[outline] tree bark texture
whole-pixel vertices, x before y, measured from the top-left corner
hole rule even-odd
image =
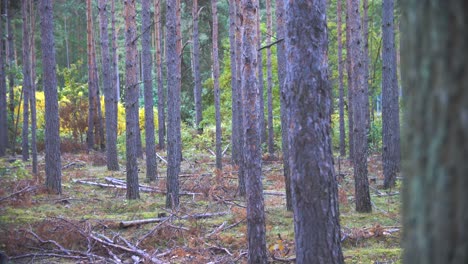
[[[267,109],[268,115],[267,119],[268,123],[268,151],[271,156],[273,156],[275,151],[274,146],[274,140],[273,117],[273,100],[272,95],[273,83],[272,68],[271,47],[268,47],[266,51],[267,53]],[[271,42],[271,37],[273,33],[272,30],[272,23],[271,4],[271,0],[266,0],[266,6],[267,28],[267,37],[266,41],[268,46]]]
[[[244,117],[243,122],[244,144],[243,157],[247,196],[248,261],[248,263],[268,263],[268,258],[266,248],[266,235],[264,205],[263,190],[261,178],[262,174],[262,168],[261,159],[262,155],[261,144],[261,129],[258,105],[260,93],[256,72],[259,69],[257,64],[259,57],[257,53],[258,38],[258,1],[254,0],[242,0],[242,42],[242,71],[243,111]]]
[[[238,127],[239,139],[240,145],[239,143],[238,185],[238,189],[240,196],[245,197],[246,193],[245,172],[245,167],[243,155],[245,147],[244,146],[244,138],[245,138],[243,125],[244,115],[243,97],[242,78],[242,69],[243,65],[242,60],[242,26],[243,6],[240,0],[236,1],[236,24],[237,24],[235,33],[236,37],[236,55],[237,75],[236,77],[237,81],[237,85],[236,102],[238,110],[238,121],[239,125]]]
[[[151,35],[151,27],[152,23],[151,18],[151,7],[150,0],[142,0],[142,55],[144,90],[145,114],[145,129],[146,151],[146,179],[149,181],[156,181],[157,173],[157,163],[155,137],[154,112],[154,107],[152,73]]]
[[[338,53],[338,61],[339,83],[339,121],[340,141],[339,145],[340,149],[340,156],[346,156],[346,144],[345,140],[346,136],[345,128],[344,111],[344,96],[343,73],[343,62],[342,49],[343,51],[342,42],[342,0],[337,0],[337,31]]]
[[[136,0],[124,0],[124,7],[125,31],[126,63],[126,87],[125,99],[126,121],[126,159],[127,199],[139,199],[140,197],[139,193],[137,151],[137,137],[138,135],[137,126],[139,118],[138,113],[138,76],[137,67],[138,61],[137,44],[136,11]]]
[[[97,101],[98,85],[97,68],[95,55],[94,48],[93,26],[92,13],[92,4],[91,0],[86,1],[87,7],[87,46],[88,68],[88,98],[89,102],[88,119],[88,126],[87,137],[88,151],[94,149],[96,140],[94,132],[95,128],[95,121],[97,118]]]
[[[158,141],[159,149],[165,149],[165,137],[166,133],[165,114],[165,105],[166,101],[165,98],[165,94],[163,82],[163,75],[162,54],[161,50],[163,37],[162,28],[162,17],[160,7],[160,1],[155,1],[154,15],[155,31],[155,45],[156,67],[156,73],[158,101]]]
[[[363,6],[362,26],[363,54],[362,59],[364,75],[365,81],[367,85],[367,89],[368,91],[369,81],[369,75],[370,77],[369,71],[369,67],[370,63],[369,62],[370,58],[369,49],[369,17],[368,13],[369,5],[368,0],[362,0]],[[367,102],[366,119],[368,123],[367,127],[367,131],[370,131],[370,108],[368,92],[367,93]]]
[[[217,169],[222,170],[222,136],[221,125],[220,102],[219,74],[218,35],[218,25],[217,4],[217,0],[211,0],[212,8],[212,18],[213,22],[212,31],[212,48],[213,68],[214,90],[215,118],[216,126],[216,143],[215,141],[216,167]]]
[[[15,97],[14,92],[15,80],[13,68],[15,65],[15,59],[14,52],[15,48],[14,41],[14,34],[11,21],[13,20],[13,15],[11,10],[11,1],[4,1],[5,14],[7,26],[6,25],[7,31],[7,47],[6,51],[7,53],[6,58],[9,70],[8,79],[9,104],[8,109],[9,107],[9,113],[12,124],[15,124]],[[14,135],[9,139],[12,141],[10,146],[14,152],[16,145],[16,133],[10,133]]]
[[[352,76],[351,81],[353,85],[352,93],[353,103],[353,123],[354,168],[355,186],[356,208],[358,212],[372,212],[369,190],[367,159],[368,143],[367,139],[368,123],[367,117],[368,107],[368,99],[367,82],[363,60],[366,55],[364,52],[360,22],[359,0],[348,0],[348,4],[347,9],[349,18],[350,36],[350,42],[349,53],[351,60]]]
[[[232,117],[231,126],[232,136],[231,134],[232,163],[239,166],[240,153],[239,151],[241,142],[239,136],[239,128],[240,126],[238,114],[239,110],[236,103],[237,97],[237,90],[241,88],[237,86],[237,72],[238,72],[236,60],[236,11],[236,0],[229,0],[229,31],[230,53],[231,80],[232,102],[231,100],[232,108]]]
[[[22,157],[23,161],[29,160],[29,109],[31,86],[31,68],[30,45],[30,25],[29,21],[30,17],[30,13],[28,0],[22,0],[21,10],[22,12],[22,27],[23,31],[22,52],[22,60],[23,84],[22,88],[23,92],[23,115],[22,138]]]
[[[41,39],[42,55],[43,75],[43,81],[45,97],[45,120],[46,124],[45,131],[45,161],[46,187],[51,191],[57,194],[61,194],[61,161],[60,146],[59,123],[58,98],[57,91],[56,65],[54,41],[54,30],[53,11],[52,0],[43,0],[39,2],[40,7],[41,25]]]
[[[110,170],[118,170],[119,168],[118,162],[117,145],[117,104],[115,88],[113,84],[113,78],[116,74],[112,72],[112,63],[109,46],[108,27],[108,15],[107,17],[108,7],[107,0],[99,0],[98,4],[100,23],[100,36],[101,46],[102,68],[102,73],[105,101],[106,145],[107,168]]]
[[[291,174],[291,184],[295,227],[296,263],[344,263],[340,242],[340,232],[338,202],[338,187],[334,172],[330,125],[332,108],[331,104],[332,88],[328,82],[327,69],[327,47],[328,43],[326,19],[326,0],[303,1],[286,2],[286,55],[288,59],[286,80],[287,86],[287,106],[289,117],[289,142]]]
[[[112,16],[111,20],[112,42],[112,54],[113,76],[113,88],[116,95],[115,100],[116,108],[117,110],[118,104],[120,100],[120,80],[118,63],[118,59],[117,48],[118,50],[117,41],[117,35],[118,33],[115,26],[116,21],[115,16],[115,0],[111,0],[111,16]],[[115,114],[115,118],[117,121],[117,111]]]
[[[4,21],[3,17],[7,18],[5,14],[6,10],[4,5],[0,5],[0,13],[2,17],[0,19],[0,157],[6,155],[6,151],[8,144],[8,121],[7,98],[6,71],[6,39],[4,39],[3,29],[4,29]]]
[[[178,0],[167,0],[166,13],[166,59],[167,67],[168,107],[168,135],[167,139],[168,147],[167,151],[168,155],[167,184],[166,207],[171,208],[176,208],[179,204],[179,184],[178,180],[179,176],[181,159],[181,145],[180,124],[181,120],[180,109],[180,95],[181,83],[180,66],[181,60],[179,52],[178,41],[179,36],[177,26],[177,9],[179,9]]]
[[[28,3],[30,7],[30,35],[31,39],[30,43],[31,67],[30,74],[31,72],[31,90],[30,99],[31,121],[31,143],[32,165],[32,173],[36,176],[38,172],[37,141],[37,126],[36,103],[36,65],[35,42],[35,13],[34,2],[31,0],[29,0]]]
[[[382,5],[382,36],[383,40],[382,61],[382,127],[383,135],[382,139],[383,143],[382,156],[382,160],[384,176],[384,188],[394,187],[400,162],[400,133],[399,110],[399,93],[398,88],[396,56],[394,29],[394,17],[393,13],[394,9],[394,0],[383,0]]]
[[[403,196],[403,222],[404,226],[403,243],[404,248],[403,263],[445,263],[449,264],[468,263],[468,206],[466,202],[468,198],[468,164],[465,157],[468,152],[468,91],[466,87],[468,80],[468,55],[465,50],[468,45],[468,3],[464,1],[431,1],[431,5],[425,1],[409,0],[403,2],[402,33],[402,66],[404,94],[403,101],[406,112],[404,124],[404,146],[403,170],[405,177]]]
[[[203,133],[203,128],[199,125],[203,118],[202,113],[202,87],[200,67],[200,55],[199,34],[198,23],[199,19],[198,12],[199,12],[198,5],[198,0],[193,0],[192,14],[193,20],[193,66],[194,88],[195,112],[195,125],[199,134]]]
[[[354,163],[354,136],[353,107],[354,103],[353,102],[353,72],[351,64],[351,56],[350,52],[351,48],[351,35],[350,37],[351,30],[348,9],[346,9],[346,48],[347,52],[346,57],[347,84],[348,88],[347,89],[347,98],[348,103],[347,107],[348,117],[348,137],[349,155],[349,159],[353,165]],[[349,5],[349,1],[347,0],[347,6]]]
[[[286,205],[286,209],[291,212],[293,208],[292,206],[290,173],[289,156],[289,147],[288,134],[289,130],[288,123],[288,112],[286,102],[286,85],[285,81],[286,75],[286,65],[287,63],[285,47],[285,42],[283,41],[277,44],[277,61],[278,77],[280,93],[280,113],[282,133],[283,172],[285,177]],[[276,0],[277,39],[285,39],[285,21],[284,23],[285,15],[285,0]]]
[[[263,56],[262,52],[258,52],[258,62],[257,67],[258,84],[259,94],[257,106],[259,113],[259,120],[261,132],[261,142],[266,144],[267,140],[267,134],[265,120],[265,114],[264,91],[264,84],[263,61]],[[261,22],[261,15],[258,11],[256,21],[257,39],[256,48],[259,49],[262,44],[262,38],[260,26]],[[256,0],[259,1],[261,0]]]

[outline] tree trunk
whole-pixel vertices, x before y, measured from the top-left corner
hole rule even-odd
[[[288,60],[286,81],[287,85],[287,100],[290,132],[289,130],[291,178],[295,226],[296,263],[344,263],[340,242],[340,232],[338,202],[338,187],[334,172],[330,128],[332,108],[331,104],[332,88],[328,82],[327,69],[327,45],[326,4],[326,0],[315,0],[306,5],[295,2],[288,2],[286,9],[286,47]]]
[[[200,125],[201,120],[202,122],[202,88],[200,68],[200,52],[199,41],[198,18],[199,20],[198,14],[199,10],[198,9],[198,0],[193,0],[192,14],[193,20],[193,66],[194,88],[195,110],[195,125],[199,135],[204,131]]]
[[[154,121],[154,106],[153,93],[152,70],[151,38],[151,26],[152,22],[150,13],[151,9],[150,0],[142,0],[142,48],[143,70],[144,91],[145,113],[145,129],[146,151],[146,179],[149,181],[156,181],[157,173],[157,163],[155,139],[154,130],[155,130]]]
[[[384,188],[394,187],[397,174],[399,170],[400,156],[400,133],[399,110],[399,96],[398,87],[395,43],[394,30],[394,17],[393,13],[394,7],[394,0],[383,0],[382,7],[382,35],[383,39],[382,62],[382,129],[383,133],[382,140],[383,145],[382,156],[382,160],[384,176]]]
[[[221,126],[220,103],[220,99],[219,76],[219,69],[218,46],[218,29],[217,0],[211,0],[212,8],[212,18],[213,22],[212,31],[212,44],[213,52],[212,50],[213,62],[213,68],[214,90],[215,118],[216,120],[216,151],[215,149],[216,157],[216,168],[222,171],[222,149]]]
[[[363,60],[366,55],[363,48],[362,33],[360,29],[359,0],[348,0],[347,12],[349,17],[350,35],[350,45],[349,54],[351,59],[352,77],[351,81],[353,85],[352,93],[353,103],[353,123],[354,169],[355,185],[356,211],[361,212],[371,212],[372,208],[370,199],[368,178],[367,159],[368,144],[367,140],[368,122],[367,117],[368,107],[367,82]]]
[[[163,81],[163,74],[162,56],[161,49],[163,37],[162,26],[162,17],[160,9],[160,1],[155,1],[155,10],[154,14],[155,28],[155,44],[156,50],[155,54],[156,58],[156,71],[158,91],[157,90],[158,96],[158,145],[161,150],[165,149],[165,136],[166,132],[165,117],[165,95]]]
[[[245,197],[246,193],[245,172],[245,167],[243,155],[244,151],[244,138],[245,138],[243,125],[244,115],[243,97],[242,78],[242,37],[241,30],[242,26],[242,22],[243,6],[241,1],[236,1],[236,22],[237,24],[235,33],[236,37],[236,56],[237,74],[236,78],[237,80],[237,84],[236,102],[238,110],[238,119],[239,127],[238,125],[239,140],[240,144],[239,144],[238,185],[238,189],[240,196]]]
[[[288,136],[289,132],[288,121],[288,113],[286,101],[286,85],[285,81],[286,75],[286,64],[287,66],[285,44],[282,40],[277,47],[277,60],[278,78],[280,89],[280,111],[282,134],[283,171],[285,179],[286,199],[286,208],[289,212],[293,210],[292,206],[290,173],[289,156],[289,145]],[[285,14],[285,0],[277,0],[276,5],[277,29],[277,39],[285,39],[285,26],[284,22]]]
[[[237,77],[236,48],[236,34],[235,36],[236,28],[236,4],[235,0],[229,0],[229,31],[230,53],[231,80],[231,88],[232,94],[231,98],[232,110],[232,115],[231,128],[232,134],[231,138],[232,160],[232,164],[239,165],[240,154],[239,151],[241,142],[239,136],[239,127],[240,125],[238,116],[237,97],[237,90],[241,88],[237,86]]]
[[[263,56],[262,52],[257,52],[258,56],[257,72],[258,80],[258,84],[259,94],[257,106],[259,113],[259,121],[261,132],[260,134],[261,138],[261,143],[267,143],[267,134],[265,120],[264,92],[264,85],[263,62]],[[261,24],[261,15],[259,11],[257,14],[256,20],[257,40],[256,47],[258,50],[261,46],[262,41],[262,37],[260,28]],[[257,0],[258,2],[261,0]]]
[[[272,66],[271,51],[270,46],[267,49],[267,100],[268,122],[268,151],[271,157],[274,155],[274,139],[273,118],[272,92],[273,86]],[[266,0],[266,5],[267,27],[267,44],[271,44],[271,37],[273,33],[272,30],[271,0]]]
[[[6,149],[8,145],[8,123],[7,100],[6,71],[6,52],[5,54],[6,46],[6,42],[4,38],[3,30],[4,28],[3,17],[5,17],[6,7],[4,10],[4,5],[0,5],[0,12],[1,16],[0,21],[0,157],[5,156],[6,154]]]
[[[345,157],[346,155],[346,144],[345,140],[346,136],[345,128],[344,113],[344,98],[343,75],[343,69],[342,46],[342,0],[337,0],[337,31],[338,53],[338,61],[339,83],[339,119],[340,141],[340,156]]]
[[[30,17],[29,13],[30,13],[29,7],[28,0],[22,0],[22,7],[21,5],[23,28],[22,58],[23,84],[22,88],[23,92],[23,116],[22,139],[22,157],[23,161],[29,160],[29,105],[30,101],[31,81],[31,67],[30,60],[31,62],[30,51],[30,25],[29,21]]]
[[[14,92],[15,80],[13,67],[15,66],[15,59],[14,52],[15,48],[14,41],[14,34],[11,22],[13,19],[13,15],[11,10],[11,1],[4,1],[5,14],[7,26],[7,34],[8,32],[7,41],[7,47],[6,52],[7,50],[6,58],[8,66],[9,71],[8,78],[9,106],[9,112],[11,124],[14,124],[18,121],[15,121],[15,99]],[[10,140],[11,140],[10,146],[13,152],[15,152],[16,144],[16,131],[12,131]]]
[[[33,0],[29,0],[30,10],[30,21],[31,43],[30,47],[31,63],[31,94],[30,98],[31,118],[31,139],[32,169],[32,173],[37,176],[38,170],[37,143],[37,126],[36,103],[36,65],[35,42],[35,11],[34,4]]]
[[[351,56],[350,52],[351,48],[351,37],[350,35],[351,31],[349,14],[346,9],[346,46],[347,52],[346,57],[347,83],[348,87],[347,92],[348,104],[347,108],[348,116],[348,137],[349,155],[349,159],[353,165],[354,163],[354,142],[353,137],[354,131],[353,112],[353,104],[354,106],[353,99],[353,72],[351,64]],[[350,1],[346,0],[347,5],[348,7]]]
[[[57,91],[56,66],[54,42],[54,30],[53,13],[52,0],[40,0],[41,32],[42,62],[43,68],[43,81],[45,96],[45,145],[45,163],[46,187],[51,191],[57,194],[61,194],[61,161],[60,146],[59,123],[58,98]]]
[[[468,81],[468,55],[466,51],[468,44],[468,6],[466,1],[433,1],[429,5],[425,1],[409,0],[401,2],[404,11],[402,21],[401,52],[404,94],[403,101],[406,112],[404,126],[404,159],[403,169],[405,180],[403,195],[403,223],[404,227],[403,244],[404,250],[403,263],[468,263],[468,206],[466,202],[468,198],[468,165],[466,161],[468,128],[468,91],[466,85]]]
[[[369,51],[369,36],[368,21],[369,23],[368,9],[369,7],[368,0],[363,0],[363,9],[362,26],[363,48],[363,54],[362,59],[364,75],[365,80],[366,84],[366,88],[368,91],[369,76],[369,60],[370,56]],[[366,98],[367,98],[366,104],[367,104],[366,116],[367,124],[367,128],[366,126],[367,131],[366,133],[370,132],[370,110],[369,96],[369,92],[367,92]]]
[[[118,103],[120,100],[120,79],[118,63],[118,59],[117,48],[118,50],[117,41],[117,35],[118,33],[115,27],[115,0],[111,0],[111,13],[112,19],[111,17],[112,45],[112,53],[113,77],[113,88],[115,92],[115,107],[116,111],[115,114],[115,119],[117,123],[117,117]]]
[[[166,208],[176,208],[179,204],[179,183],[178,181],[180,169],[181,156],[180,127],[181,118],[180,113],[180,90],[181,86],[180,79],[180,62],[178,43],[177,15],[179,7],[177,0],[167,0],[166,17],[166,59],[167,67],[168,107],[168,151],[167,185]]]
[[[114,75],[112,71],[112,64],[109,49],[108,26],[108,20],[107,13],[108,9],[107,0],[99,0],[99,4],[100,32],[101,47],[102,67],[103,84],[104,88],[105,104],[106,140],[106,145],[107,167],[110,170],[119,170],[117,147],[117,105],[115,87],[113,84],[113,79]]]
[[[95,137],[94,133],[95,127],[95,119],[97,119],[97,111],[96,107],[97,103],[97,92],[98,88],[97,75],[93,70],[97,69],[95,57],[93,57],[94,53],[93,51],[94,45],[92,13],[92,5],[91,0],[86,0],[87,8],[87,46],[88,68],[88,97],[89,101],[88,118],[88,124],[87,139],[88,151],[94,149],[95,145]]]
[[[126,63],[126,87],[125,99],[126,121],[126,159],[127,199],[139,199],[138,167],[137,160],[137,134],[138,136],[137,126],[139,117],[138,114],[138,86],[137,65],[138,61],[137,44],[136,13],[136,0],[124,0],[124,7],[125,31]]]
[[[257,83],[256,72],[259,69],[257,64],[258,60],[257,47],[259,42],[257,38],[259,2],[254,0],[242,0],[242,26],[243,30],[242,41],[242,84],[243,98],[242,96],[244,115],[243,124],[244,144],[243,157],[246,189],[247,193],[247,225],[248,247],[248,263],[268,263],[268,258],[266,248],[266,235],[263,192],[263,188],[261,179],[262,171],[261,157],[262,157],[260,120],[258,108],[259,96],[261,96]]]

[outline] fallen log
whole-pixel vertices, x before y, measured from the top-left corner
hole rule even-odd
[[[285,196],[285,193],[280,191],[274,191],[264,190],[263,193],[265,195],[280,196]]]
[[[120,227],[123,228],[139,225],[152,223],[156,223],[168,220],[171,216],[167,217],[154,218],[135,220],[125,221],[121,221],[119,224]],[[227,214],[231,212],[219,212],[217,213],[209,213],[201,214],[187,215],[180,217],[177,218],[181,219],[201,219],[215,217],[222,216]]]

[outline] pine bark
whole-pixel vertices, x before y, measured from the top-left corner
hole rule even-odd
[[[366,55],[364,52],[361,27],[360,22],[359,0],[348,0],[347,12],[349,17],[350,37],[350,42],[349,53],[351,60],[352,76],[351,80],[353,87],[352,91],[353,105],[353,125],[354,169],[355,185],[356,211],[361,212],[371,212],[372,208],[370,198],[368,176],[367,159],[368,143],[367,139],[368,123],[368,99],[367,82],[363,60]]]
[[[35,42],[35,11],[34,4],[33,0],[29,0],[30,12],[30,21],[31,43],[30,47],[31,61],[31,94],[30,99],[31,121],[31,143],[32,165],[32,173],[36,176],[38,172],[37,141],[37,125],[36,102],[36,65]]]
[[[340,231],[338,201],[338,187],[334,172],[330,125],[332,109],[331,99],[332,95],[332,88],[328,82],[327,69],[327,47],[328,43],[326,19],[326,0],[313,0],[306,5],[299,2],[287,2],[286,13],[286,47],[288,60],[286,81],[287,85],[287,102],[289,117],[289,131],[291,179],[295,226],[296,263],[344,263],[340,242]]]
[[[203,118],[202,113],[202,88],[200,68],[200,57],[199,34],[198,23],[199,19],[198,12],[199,12],[198,7],[198,0],[193,0],[192,14],[193,20],[193,66],[194,88],[195,112],[195,125],[199,134],[203,133],[203,129],[200,125],[200,121],[201,122]]]
[[[0,5],[0,15],[1,13],[0,22],[0,157],[5,156],[8,143],[8,125],[7,96],[6,73],[6,41],[4,38],[3,30],[4,28],[3,17],[6,17],[5,13],[6,9],[4,5]]]
[[[383,145],[382,154],[382,159],[384,178],[384,188],[390,188],[395,186],[396,177],[399,170],[400,158],[400,133],[399,110],[399,96],[397,74],[396,55],[394,29],[394,0],[383,0],[382,5],[382,36],[383,40],[382,61],[382,128],[383,134],[382,141]]]
[[[258,1],[254,0],[242,0],[242,25],[243,30],[242,37],[242,82],[244,119],[243,120],[244,146],[243,152],[245,180],[247,195],[247,225],[248,247],[248,263],[268,263],[268,258],[266,248],[266,235],[264,205],[263,188],[261,179],[262,173],[262,168],[261,159],[262,155],[261,142],[261,128],[258,107],[259,98],[260,94],[256,74],[258,70],[258,53],[257,49],[258,43]]]
[[[369,62],[370,58],[369,49],[369,25],[368,27],[369,20],[368,9],[369,7],[368,0],[363,0],[363,6],[362,27],[363,49],[363,55],[362,59],[364,75],[365,80],[367,89],[368,90],[370,76],[369,71],[370,71],[369,67],[370,63]],[[367,127],[367,131],[370,132],[370,111],[369,94],[367,91],[367,103],[366,101],[367,107],[366,113]]]
[[[217,0],[211,0],[212,8],[212,19],[213,23],[212,30],[212,48],[213,68],[214,90],[215,118],[216,126],[216,145],[215,149],[216,159],[216,167],[218,170],[222,170],[222,136],[221,125],[220,102],[219,74],[218,36],[218,23],[217,4]]]
[[[98,86],[97,67],[94,48],[94,35],[93,31],[92,8],[92,4],[91,0],[86,0],[87,8],[87,52],[88,62],[88,98],[89,102],[88,117],[88,126],[87,137],[88,151],[94,149],[97,141],[95,131],[97,131],[96,124],[97,117]]]
[[[231,87],[231,101],[232,109],[231,132],[232,130],[231,138],[232,160],[232,164],[239,165],[240,154],[239,151],[241,142],[239,136],[239,127],[240,125],[238,115],[239,110],[236,103],[237,97],[237,90],[241,88],[237,86],[237,72],[238,72],[236,60],[236,20],[236,0],[229,0],[229,33],[230,53]]]
[[[267,133],[265,121],[265,114],[264,91],[264,84],[263,61],[263,56],[262,52],[258,52],[258,58],[257,71],[258,81],[259,95],[258,99],[257,106],[259,113],[259,120],[261,132],[261,142],[266,144],[267,140]],[[260,27],[261,25],[261,16],[259,11],[256,19],[257,41],[257,49],[261,48],[262,40],[262,36]],[[260,0],[256,0],[259,2],[260,4]]]
[[[468,5],[466,1],[432,1],[430,5],[426,1],[409,0],[401,2],[403,13],[401,28],[402,73],[404,92],[403,103],[405,111],[403,156],[403,169],[405,180],[403,191],[403,223],[404,227],[403,242],[404,251],[402,263],[446,263],[450,264],[461,263],[468,263],[468,206],[466,202],[468,198],[468,165],[466,161],[468,128],[468,91],[466,87],[468,80],[468,55],[466,51],[468,44]]]
[[[345,128],[344,111],[344,96],[343,73],[343,62],[342,49],[343,51],[342,42],[342,0],[337,0],[337,31],[338,53],[338,61],[339,83],[339,120],[340,142],[339,144],[340,148],[340,156],[346,156],[346,144],[345,140],[346,136]]]
[[[179,204],[179,184],[178,180],[179,176],[181,159],[181,145],[180,124],[181,120],[180,109],[180,90],[181,86],[180,63],[180,53],[178,27],[178,14],[179,4],[178,0],[167,0],[166,15],[166,61],[167,65],[168,109],[168,135],[167,139],[168,149],[167,151],[168,155],[167,182],[166,187],[167,188],[166,203],[166,208],[176,208]]]
[[[105,104],[106,142],[106,146],[107,168],[110,170],[119,170],[117,147],[117,105],[115,87],[113,84],[113,79],[114,75],[112,71],[112,62],[109,48],[108,25],[108,15],[107,17],[108,7],[107,0],[99,0],[98,4],[100,23],[100,34],[101,48],[102,66],[103,88],[104,88]]]
[[[45,158],[46,187],[54,193],[61,194],[62,190],[61,185],[61,161],[60,146],[59,123],[58,98],[57,91],[56,65],[54,41],[54,30],[53,11],[52,0],[43,0],[39,2],[40,7],[41,25],[41,43],[42,51],[43,79],[45,98]]]
[[[137,43],[136,12],[136,0],[124,0],[124,7],[125,31],[126,63],[126,71],[125,86],[126,90],[125,97],[126,123],[126,168],[127,190],[126,195],[127,199],[139,199],[138,167],[137,158],[137,138],[138,134],[137,127],[139,117],[138,114],[138,77],[137,66],[138,62]]]
[[[11,10],[11,1],[4,1],[5,14],[7,26],[6,25],[7,31],[7,47],[6,51],[7,53],[6,58],[9,70],[8,79],[9,107],[8,105],[10,118],[13,125],[18,121],[15,121],[15,97],[14,92],[15,80],[13,68],[15,65],[15,59],[14,52],[15,48],[14,41],[14,34],[11,21],[13,20],[13,15]],[[14,152],[16,145],[16,133],[9,133],[14,135],[9,139],[12,141],[10,146]]]
[[[22,14],[22,30],[23,34],[22,49],[22,60],[23,84],[22,88],[23,92],[23,115],[22,138],[22,157],[23,161],[29,160],[29,108],[31,88],[31,68],[30,45],[30,25],[29,21],[30,17],[29,13],[30,13],[28,0],[22,0],[22,4],[21,8]]]
[[[236,4],[236,24],[237,24],[235,33],[236,37],[236,54],[237,76],[236,75],[237,85],[236,102],[238,110],[238,119],[239,127],[238,125],[239,140],[240,144],[239,145],[238,184],[238,191],[241,197],[246,197],[245,167],[243,155],[245,147],[244,146],[244,140],[245,136],[243,127],[244,113],[243,99],[242,76],[242,65],[243,67],[242,58],[242,36],[241,32],[242,24],[243,6],[240,0],[235,0]]]
[[[117,51],[118,47],[117,44],[117,33],[118,33],[115,27],[116,20],[115,17],[115,0],[111,0],[111,17],[112,15],[111,21],[112,43],[112,55],[113,77],[113,87],[115,94],[115,105],[116,109],[118,109],[118,103],[120,100],[120,79],[118,63],[118,56]],[[117,111],[115,113],[115,120],[117,120]]]
[[[346,48],[347,52],[346,57],[347,84],[347,99],[348,105],[347,103],[348,121],[348,137],[349,155],[349,159],[353,165],[354,163],[354,135],[353,108],[354,103],[353,102],[353,72],[351,64],[351,56],[350,52],[351,48],[351,34],[350,36],[351,31],[349,14],[346,8]],[[347,0],[347,6],[349,5],[349,1]]]
[[[274,140],[273,117],[273,100],[272,95],[273,83],[272,68],[271,47],[268,47],[266,53],[267,51],[267,111],[268,116],[267,120],[268,124],[268,151],[271,157],[273,156],[275,151],[274,146]],[[271,36],[273,35],[272,28],[271,0],[266,0],[266,6],[267,28],[267,37],[266,41],[268,46],[271,42]]]
[[[159,149],[165,149],[165,136],[166,132],[165,115],[165,95],[163,81],[163,75],[162,54],[161,50],[163,37],[162,28],[162,17],[160,7],[160,1],[155,1],[154,15],[155,31],[155,47],[156,67],[156,71],[158,102],[158,141]]]

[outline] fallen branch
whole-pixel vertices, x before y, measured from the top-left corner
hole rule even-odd
[[[285,196],[285,193],[280,191],[272,191],[264,190],[263,193],[265,195],[280,196]]]
[[[205,236],[206,237],[208,238],[209,237],[220,232],[224,227],[226,225],[226,221],[224,221],[221,225],[217,227],[210,233]]]
[[[224,150],[222,152],[222,156],[224,156],[228,148],[229,148],[230,144],[228,144]]]
[[[166,160],[161,156],[157,153],[156,152],[156,156],[165,163],[168,164],[167,160]]]
[[[79,167],[77,168],[83,167],[85,166],[85,162],[79,161],[77,162],[71,162],[67,164],[62,167],[62,170],[64,170],[70,167],[74,166]]]
[[[295,262],[296,260],[296,258],[282,258],[276,257],[273,253],[272,258],[272,259],[279,262],[286,263]]]
[[[118,225],[122,228],[124,228],[132,226],[145,224],[163,222],[161,221],[165,221],[170,217],[163,217],[159,218],[153,218],[136,220],[126,221],[121,221]],[[215,217],[222,216],[227,214],[230,212],[220,212],[216,213],[208,213],[202,214],[186,215],[184,216],[178,218],[180,219],[201,219]]]
[[[374,191],[378,197],[393,196],[399,195],[401,193],[397,192],[391,193],[387,192],[389,193],[384,193],[379,190],[376,188],[370,185],[369,186],[370,188],[374,190]]]
[[[260,51],[263,49],[272,47],[272,46],[277,44],[285,40],[284,39],[284,38],[280,39],[279,39],[276,41],[262,47],[257,50]]]
[[[214,156],[216,156],[215,152],[214,152],[210,149],[208,148],[207,150]]]
[[[8,199],[12,197],[20,194],[25,193],[36,190],[38,188],[35,186],[29,186],[28,184],[28,186],[7,196],[0,198],[0,202],[1,202]]]

